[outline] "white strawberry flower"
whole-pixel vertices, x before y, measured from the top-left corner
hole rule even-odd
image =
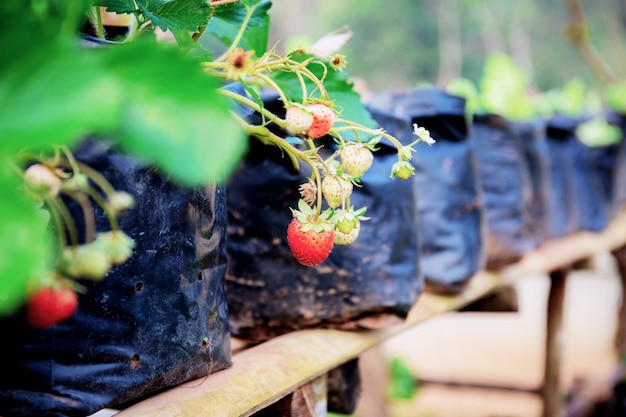
[[[414,123],[413,126],[413,134],[429,145],[433,145],[436,141],[430,136],[430,132],[426,129],[422,127],[418,127],[418,125]]]

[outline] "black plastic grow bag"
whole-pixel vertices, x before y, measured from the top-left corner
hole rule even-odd
[[[517,261],[537,245],[530,232],[530,221],[529,204],[532,193],[532,187],[527,162],[524,157],[521,144],[511,127],[510,121],[503,117],[495,114],[474,114],[469,137],[476,156],[484,206],[487,232],[486,243],[486,269],[497,270]]]
[[[300,328],[341,326],[357,319],[384,313],[405,317],[423,289],[423,279],[419,267],[417,223],[413,182],[390,178],[391,167],[397,160],[395,149],[381,143],[371,168],[362,178],[362,187],[355,187],[350,201],[356,208],[366,206],[369,220],[362,222],[358,240],[347,246],[335,246],[329,257],[318,266],[308,267],[299,264],[291,253],[286,240],[286,230],[292,218],[290,207],[296,208],[299,197],[298,187],[307,181],[308,173],[295,170],[290,160],[276,147],[262,144],[252,137],[248,155],[227,184],[229,225],[228,253],[229,259],[227,278],[229,314],[232,332],[239,337],[259,341]],[[282,104],[273,96],[265,99],[266,106],[277,114],[282,114]],[[332,151],[333,142],[328,137],[315,141],[327,151]]]
[[[513,134],[518,138],[523,156],[526,162],[531,186],[531,195],[527,202],[527,209],[529,217],[529,233],[535,247],[540,245],[550,237],[549,228],[550,221],[549,214],[550,182],[550,155],[546,135],[546,127],[545,122],[541,117],[531,120],[516,120],[510,122]]]
[[[79,297],[79,308],[73,317],[49,330],[34,330],[28,326],[23,313],[0,320],[0,331],[6,336],[0,346],[0,416],[86,416],[106,407],[122,407],[157,391],[229,367],[231,358],[224,275],[226,268],[226,202],[224,188],[191,189],[177,186],[154,170],[113,151],[106,143],[99,141],[85,143],[76,153],[76,158],[102,173],[117,190],[129,192],[136,198],[136,206],[120,217],[120,228],[137,242],[133,255],[127,262],[113,268],[102,282],[81,281],[88,290]],[[108,230],[108,223],[100,210],[96,210],[96,222],[99,230]],[[82,217],[74,206],[72,211],[77,219]]]
[[[458,292],[484,264],[484,227],[480,188],[473,149],[467,139],[468,129],[465,113],[465,100],[438,89],[410,89],[386,91],[377,94],[368,100],[368,107],[373,117],[386,131],[407,143],[417,139],[413,134],[413,123],[426,128],[437,142],[432,147],[422,143],[417,145],[412,161],[414,168],[419,222],[418,231],[421,247],[421,266],[426,282],[430,289],[441,292]]]

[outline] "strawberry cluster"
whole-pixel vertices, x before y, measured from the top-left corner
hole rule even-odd
[[[327,135],[334,136],[339,148],[333,155],[324,160],[315,152],[314,173],[307,183],[300,186],[301,199],[297,210],[292,209],[294,217],[287,230],[288,244],[295,258],[304,266],[316,266],[327,258],[335,245],[349,245],[358,238],[361,227],[361,221],[369,219],[364,216],[367,207],[356,209],[350,204],[350,197],[355,187],[360,186],[361,177],[369,170],[373,163],[377,144],[384,135],[398,146],[398,162],[394,166],[390,176],[404,179],[409,178],[415,171],[410,161],[413,150],[411,146],[402,146],[383,132],[366,143],[358,141],[346,141],[332,129],[337,115],[330,104],[317,102],[303,105],[294,102],[286,108],[285,127],[290,134],[304,139],[309,143],[311,151],[316,151],[316,144],[312,141]],[[432,140],[425,129],[414,132],[420,141]],[[328,208],[322,210],[322,203]]]
[[[103,279],[111,268],[126,261],[132,254],[134,241],[123,232],[117,228],[117,216],[134,206],[134,199],[130,194],[114,190],[106,180],[89,168],[76,161],[68,149],[63,149],[68,158],[56,157],[33,163],[24,171],[24,190],[41,206],[42,214],[52,222],[60,242],[59,253],[53,270],[42,271],[27,295],[26,310],[27,321],[34,328],[43,329],[51,327],[67,319],[73,315],[78,306],[78,292],[82,291],[82,287],[76,280],[80,279],[99,280]],[[91,206],[86,203],[91,197],[106,214],[112,226],[112,230],[91,236],[85,236],[85,243],[79,243],[76,228],[63,199],[62,195],[83,203],[84,209]],[[86,216],[84,221],[88,224],[93,221],[91,216]],[[95,225],[91,224],[85,230],[95,230]],[[99,188],[93,185],[98,182]]]

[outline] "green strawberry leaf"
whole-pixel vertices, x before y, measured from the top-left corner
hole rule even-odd
[[[212,182],[224,182],[236,166],[246,149],[247,143],[246,137],[229,112],[229,101],[218,93],[219,81],[203,72],[200,67],[200,62],[189,56],[183,55],[179,49],[151,42],[135,42],[108,49],[105,68],[117,81],[119,90],[124,91],[122,116],[119,124],[111,134],[123,150],[149,160],[161,168],[175,180],[190,185],[200,185]],[[168,72],[154,71],[153,68],[167,68]]]
[[[269,16],[268,12],[271,7],[272,2],[268,0],[252,0],[254,1],[239,2],[216,6],[214,15],[211,18],[206,30],[204,34],[209,34],[215,37],[226,46],[230,46],[236,38],[244,22],[249,7],[255,8],[249,20],[242,37],[237,46],[247,50],[254,50],[256,56],[262,56],[267,50],[269,35]]]
[[[134,0],[96,0],[93,5],[99,6],[106,7],[107,11],[113,12],[119,14],[129,14],[133,13],[138,10]]]
[[[107,129],[113,126],[119,116],[119,90],[108,75],[100,68],[97,50],[81,50],[75,45],[56,40],[40,39],[40,41],[17,53],[0,68],[0,106],[3,110],[0,114],[0,135],[3,139],[0,153],[12,154],[27,146],[36,150],[47,147],[51,144],[72,144],[91,131]],[[0,41],[0,45],[2,49],[7,40],[5,36]]]
[[[0,258],[0,309],[0,316],[12,315],[25,301],[27,287],[37,279],[37,274],[41,272],[46,261],[51,258],[51,247],[46,239],[46,224],[43,216],[39,215],[33,201],[27,198],[20,188],[19,178],[11,168],[11,162],[5,157],[0,163],[0,193],[3,197],[0,201],[0,244],[3,249],[3,254]]]
[[[136,0],[137,5],[147,19],[152,22],[153,27],[159,27],[163,30],[174,29],[185,29],[194,30],[201,26],[206,26],[211,12],[211,8],[206,0]]]

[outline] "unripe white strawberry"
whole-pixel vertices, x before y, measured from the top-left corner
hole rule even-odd
[[[334,208],[340,206],[343,200],[351,194],[353,190],[353,185],[350,181],[338,176],[328,175],[322,181],[322,193],[329,207]]]
[[[342,171],[349,176],[355,178],[359,178],[367,172],[373,163],[374,157],[372,152],[368,147],[361,143],[347,143],[340,152],[341,164]]]
[[[60,191],[62,181],[50,168],[43,164],[34,164],[27,168],[25,172],[25,178],[36,192],[44,193],[52,197],[56,197]]]
[[[305,135],[307,130],[310,128],[313,123],[313,117],[312,113],[303,107],[294,103],[287,108],[285,119],[287,131],[293,135],[300,136]]]

